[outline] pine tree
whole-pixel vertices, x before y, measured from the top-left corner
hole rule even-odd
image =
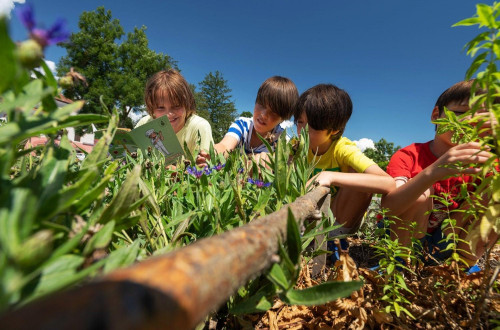
[[[209,121],[212,126],[213,137],[215,142],[219,142],[223,137],[231,124],[235,120],[236,110],[235,105],[233,101],[231,101],[231,90],[228,86],[227,82],[223,77],[221,72],[217,71],[214,73],[211,72],[206,75],[203,81],[199,83],[201,89],[200,94],[203,100],[198,107],[198,111],[201,113],[208,113]]]

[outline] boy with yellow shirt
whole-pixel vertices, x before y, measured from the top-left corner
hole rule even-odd
[[[357,231],[374,193],[387,194],[396,188],[394,179],[383,171],[377,164],[363,154],[355,144],[342,135],[352,112],[352,102],[347,92],[331,84],[319,84],[305,91],[299,98],[294,115],[298,133],[308,124],[309,140],[308,162],[315,162],[314,177],[310,180],[315,180],[319,185],[331,187],[334,193],[330,206],[336,221],[341,227],[330,232],[330,237],[352,234]],[[341,241],[342,248],[347,250],[347,241]]]

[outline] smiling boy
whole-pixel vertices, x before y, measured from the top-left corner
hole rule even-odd
[[[158,72],[149,79],[146,85],[145,92],[145,101],[149,115],[141,119],[136,125],[136,128],[152,120],[166,115],[183,149],[185,142],[191,154],[195,155],[200,150],[208,150],[213,141],[211,127],[208,121],[196,115],[196,109],[194,97],[189,85],[182,75],[176,70],[171,69]]]
[[[214,147],[217,152],[229,152],[239,147],[243,147],[246,153],[258,154],[264,152],[268,152],[267,148],[258,137],[259,135],[265,138],[269,138],[271,146],[274,146],[280,135],[284,132],[284,128],[279,125],[283,120],[291,118],[298,96],[298,92],[296,86],[290,79],[278,76],[274,76],[266,80],[260,87],[257,94],[253,115],[253,118],[240,117],[232,124],[223,139],[218,143]]]

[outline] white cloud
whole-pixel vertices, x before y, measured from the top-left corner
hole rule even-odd
[[[147,108],[143,107],[139,110],[133,110],[129,112],[129,116],[132,120],[133,125],[135,126],[136,123],[143,117],[147,114],[147,113],[145,109]]]
[[[361,151],[363,151],[369,148],[371,148],[375,149],[374,143],[373,140],[367,138],[363,138],[358,141],[353,141]]]
[[[49,69],[52,73],[57,81],[59,78],[60,77],[56,76],[56,66],[55,62],[48,60],[44,60]],[[42,67],[38,67],[35,69],[43,75],[45,75],[45,72],[43,68]],[[36,78],[36,76],[34,72],[32,72],[31,75],[32,78]],[[0,0],[1,1],[3,0]]]
[[[293,121],[287,120],[286,120],[282,122],[280,126],[282,126],[284,128],[290,128],[294,126],[294,125]]]
[[[18,3],[25,3],[25,0],[0,0],[0,16],[6,16],[9,18],[10,18],[10,14],[15,5],[16,1]]]
[[[55,62],[49,60],[45,60],[45,62],[49,68],[51,72],[55,75],[56,71],[56,66]],[[56,78],[57,80],[57,77]]]

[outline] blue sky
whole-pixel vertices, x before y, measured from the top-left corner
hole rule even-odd
[[[34,4],[36,20],[50,26],[58,16],[68,20],[70,31],[77,32],[79,15],[84,11],[91,11],[102,5],[112,12],[112,17],[118,19],[127,33],[135,27],[146,26],[151,49],[173,56],[187,81],[197,85],[207,73],[219,70],[228,82],[238,112],[252,111],[258,86],[268,77],[278,75],[289,77],[296,83],[300,93],[319,83],[333,83],[349,93],[355,106],[344,135],[352,140],[366,138],[377,141],[381,138],[402,146],[415,142],[424,142],[433,138],[434,128],[430,121],[430,114],[437,98],[446,88],[463,79],[472,60],[463,52],[463,46],[479,32],[475,27],[451,27],[454,23],[475,14],[475,2],[468,0],[427,0],[417,1],[395,0],[363,1],[318,0],[218,1],[167,1],[145,0],[95,1],[27,0]],[[10,25],[12,39],[22,40],[28,35],[13,16]],[[57,63],[66,50],[59,47],[50,47],[46,53],[46,58]]]

